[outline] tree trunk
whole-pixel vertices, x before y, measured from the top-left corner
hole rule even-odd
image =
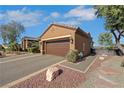
[[[121,53],[121,55],[124,55],[124,49],[121,45],[119,40],[116,40],[116,46],[119,50]]]
[[[111,32],[114,36],[116,44],[116,48],[118,49],[118,53],[120,50],[121,54],[122,55],[124,55],[124,49],[121,45],[120,43],[121,35],[123,33],[119,33],[119,35],[116,35],[116,34],[114,30],[111,30]],[[120,32],[119,30],[118,32]],[[118,29],[117,28],[117,30],[118,30]],[[119,54],[120,54],[120,53],[119,53]]]

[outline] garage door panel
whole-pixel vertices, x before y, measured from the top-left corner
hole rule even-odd
[[[47,42],[46,51],[47,54],[50,54],[60,56],[65,56],[69,50],[70,48],[69,40],[64,41],[66,40],[62,41],[58,41],[52,42]]]

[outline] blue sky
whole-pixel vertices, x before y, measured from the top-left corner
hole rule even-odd
[[[99,34],[107,30],[104,29],[104,21],[105,20],[96,18],[95,13],[94,15],[95,11],[93,8],[93,6],[71,6],[73,5],[64,6],[60,5],[62,6],[55,5],[49,6],[51,5],[45,6],[46,5],[42,5],[40,6],[0,6],[0,24],[4,24],[9,22],[12,20],[14,20],[21,23],[25,26],[25,33],[22,34],[22,37],[25,36],[37,37],[41,35],[50,24],[54,22],[57,23],[70,25],[74,25],[78,26],[84,30],[84,31],[89,32],[90,32],[92,36],[96,46]],[[0,39],[0,43],[2,43],[1,37]],[[121,41],[124,42],[124,40]]]

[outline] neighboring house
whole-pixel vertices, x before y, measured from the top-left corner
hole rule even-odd
[[[0,43],[0,48],[2,48],[2,45]]]
[[[60,56],[65,56],[69,51],[71,48],[72,50],[76,49],[80,52],[84,52],[82,53],[86,56],[90,54],[91,48],[92,46],[91,42],[91,38],[89,34],[89,33],[84,32],[83,30],[78,27],[67,26],[65,25],[55,24],[51,24],[41,36],[40,39],[40,45],[41,49],[40,50],[42,54],[50,54]]]
[[[26,50],[28,48],[32,46],[30,45],[34,42],[39,42],[39,39],[38,38],[30,37],[26,37],[22,38],[22,50]]]
[[[7,44],[2,44],[2,46],[5,50],[6,49],[9,47]]]
[[[0,51],[3,50],[3,47],[0,43]]]
[[[1,58],[4,54],[4,50],[5,50],[3,46],[3,45],[0,44],[0,56]]]

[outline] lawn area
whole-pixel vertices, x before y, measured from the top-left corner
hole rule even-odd
[[[62,65],[72,68],[79,70],[83,72],[88,68],[89,65],[90,67],[90,63],[91,65],[94,59],[95,61],[96,56],[89,56],[85,58],[80,62],[76,63],[66,62],[62,63]]]

